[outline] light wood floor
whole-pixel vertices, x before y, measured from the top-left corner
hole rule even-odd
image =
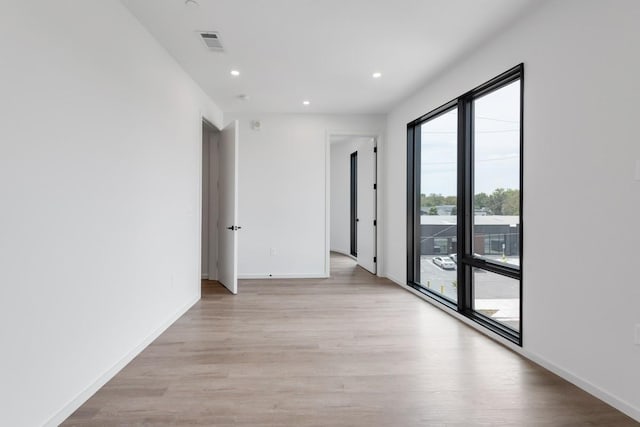
[[[203,298],[68,419],[64,425],[92,426],[131,425],[291,426],[458,426],[489,425],[538,426],[636,426],[640,424],[554,375],[524,359],[388,281],[376,277],[355,266],[348,257],[332,255],[332,279],[241,281],[239,295],[233,296],[215,282],[203,282]]]

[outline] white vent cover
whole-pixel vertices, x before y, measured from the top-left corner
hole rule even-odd
[[[213,51],[219,51],[217,52],[223,51],[223,47],[221,42],[220,37],[218,32],[199,32],[200,36],[207,48]]]

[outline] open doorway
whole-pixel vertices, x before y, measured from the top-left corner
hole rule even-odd
[[[202,257],[201,266],[202,279],[218,281],[218,250],[219,232],[218,228],[219,212],[219,193],[218,189],[219,171],[219,143],[220,131],[208,122],[203,122],[202,127],[202,236],[201,253]]]
[[[329,199],[330,210],[329,251],[349,256],[361,267],[373,274],[377,274],[377,186],[376,177],[377,137],[365,135],[329,135],[329,168],[330,172]]]
[[[237,294],[237,231],[241,228],[237,224],[237,207],[238,203],[237,184],[238,173],[237,169],[238,159],[238,125],[237,121],[220,130],[209,122],[203,119],[202,128],[202,182],[201,251],[201,278],[208,281],[217,281],[229,290],[232,294]]]

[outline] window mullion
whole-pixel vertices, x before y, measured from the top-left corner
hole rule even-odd
[[[466,237],[464,232],[465,228],[465,218],[468,207],[464,196],[466,187],[465,178],[465,168],[464,161],[466,149],[466,134],[465,130],[466,124],[465,113],[466,111],[464,99],[458,99],[458,150],[457,203],[457,249],[458,269],[457,267],[458,299],[457,305],[459,313],[465,311],[467,289],[463,259],[467,249]]]
[[[458,217],[459,231],[458,241],[460,245],[458,253],[459,263],[458,275],[459,289],[458,307],[460,312],[471,312],[473,299],[471,281],[471,266],[465,261],[472,256],[472,249],[473,195],[473,183],[472,166],[473,162],[472,141],[473,134],[472,119],[473,115],[471,97],[466,95],[461,97],[458,104],[459,112],[459,123],[458,136],[459,152],[458,175],[458,201],[460,208]]]
[[[416,231],[415,224],[415,202],[417,190],[415,187],[415,176],[420,172],[416,168],[415,143],[414,139],[415,131],[415,126],[410,125],[407,129],[407,166],[408,170],[407,179],[407,219],[406,223],[407,231],[407,263],[406,278],[408,283],[411,284],[415,281],[415,235]]]
[[[421,219],[420,212],[420,204],[421,184],[420,180],[421,168],[421,132],[414,130],[413,136],[414,166],[414,189],[418,190],[414,192],[414,198],[413,203],[414,207],[413,216],[413,222],[412,227],[414,231],[414,236],[418,236],[418,238],[414,237],[413,248],[413,273],[414,283],[416,277],[419,277],[420,265],[420,223]]]

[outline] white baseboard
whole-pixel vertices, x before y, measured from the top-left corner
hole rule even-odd
[[[278,274],[258,273],[252,273],[248,274],[242,274],[238,275],[238,279],[302,279],[325,278],[329,278],[325,273],[311,274],[303,274],[305,273],[298,274],[294,273],[288,274]]]
[[[45,423],[44,425],[54,427],[59,425],[81,406],[102,387],[158,337],[195,304],[200,300],[200,294],[175,312],[153,332],[108,370],[108,371],[101,375],[83,391],[81,392]]]
[[[633,405],[588,381],[583,379],[569,371],[558,366],[538,355],[525,350],[523,356],[544,368],[566,380],[583,390],[608,404],[629,416],[640,423],[640,408],[634,407]]]
[[[385,277],[392,281],[396,284],[401,286],[403,287],[406,285],[403,285],[403,281],[391,275],[387,275],[383,277]]]
[[[414,294],[434,306],[440,309],[481,333],[515,352],[545,369],[557,375],[636,420],[640,422],[640,408],[636,408],[628,402],[585,380],[567,370],[560,367],[540,356],[516,345],[492,332],[469,319],[441,304],[391,276],[386,277],[404,289]]]

